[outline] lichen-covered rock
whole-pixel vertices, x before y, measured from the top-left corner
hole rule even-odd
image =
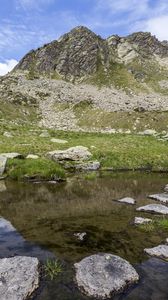
[[[39,284],[39,273],[38,269],[39,263],[37,258],[29,257],[16,256],[11,258],[6,258],[0,259],[0,298],[4,300],[23,300],[27,299],[27,297],[32,295],[32,294],[37,288]]]
[[[75,264],[76,274],[76,280],[79,287],[83,291],[88,295],[94,297],[103,298],[111,298],[112,293],[116,293],[121,291],[128,286],[138,281],[139,277],[135,269],[125,260],[117,256],[110,254],[97,254],[85,258],[80,262]]]
[[[72,147],[65,150],[57,150],[50,152],[47,153],[47,156],[52,159],[56,161],[62,161],[66,160],[71,161],[78,161],[85,160],[89,159],[92,155],[88,150],[88,148],[83,146],[75,146],[77,147]]]

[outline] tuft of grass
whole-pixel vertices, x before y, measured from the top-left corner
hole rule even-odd
[[[155,227],[155,222],[151,222],[149,223],[143,224],[138,227],[143,231],[147,232],[151,232],[155,230],[156,226]]]
[[[43,158],[41,158],[36,160],[28,159],[20,159],[8,160],[7,167],[7,175],[11,178],[15,180],[25,179],[29,179],[50,180],[61,180],[65,178],[65,173],[61,166],[54,162]]]
[[[46,264],[45,263],[44,268],[46,275],[47,276],[52,280],[56,278],[63,270],[62,265],[59,261],[58,259],[47,259]]]
[[[168,219],[167,218],[163,218],[159,220],[158,219],[157,225],[158,223],[158,226],[164,229],[168,229]]]

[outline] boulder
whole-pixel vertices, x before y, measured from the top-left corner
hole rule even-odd
[[[148,197],[155,200],[166,203],[168,202],[168,194],[164,193],[160,194],[149,195]]]
[[[128,197],[124,197],[126,198],[123,198],[117,201],[119,202],[133,205],[137,202],[132,198]]]
[[[168,245],[160,245],[152,248],[148,248],[144,249],[145,253],[146,253],[151,256],[157,257],[165,259],[168,259]]]
[[[96,161],[87,161],[89,162],[85,162],[79,163],[75,165],[75,169],[79,170],[90,171],[95,171],[99,169],[100,167],[100,162]]]
[[[0,176],[2,176],[5,171],[7,160],[7,158],[1,155],[0,156]]]
[[[34,292],[37,288],[39,284],[39,274],[38,267],[39,263],[37,258],[20,256],[16,256],[11,258],[6,258],[0,259],[0,298],[4,300],[24,300]]]
[[[23,155],[19,154],[21,153],[16,153],[10,152],[12,153],[1,153],[0,155],[7,158],[8,159],[19,159],[23,158]]]
[[[135,217],[134,222],[135,225],[141,225],[146,224],[152,222],[152,219],[139,217]]]
[[[87,257],[78,263],[74,264],[76,271],[76,280],[79,287],[84,292],[89,296],[101,298],[111,298],[112,293],[116,293],[121,291],[129,285],[133,284],[139,280],[139,276],[134,268],[130,264],[130,263],[123,259],[117,256],[111,254],[107,254],[101,253],[103,254],[98,254]]]
[[[168,207],[165,206],[160,204],[148,204],[150,205],[143,206],[136,209],[137,211],[141,211],[153,213],[157,213],[165,215],[168,214]]]
[[[51,142],[60,144],[64,144],[68,143],[68,141],[60,139],[53,138],[52,137]]]
[[[85,160],[89,159],[92,155],[88,150],[88,148],[83,146],[75,146],[77,147],[72,147],[65,150],[58,150],[50,152],[47,153],[47,156],[52,159],[56,161],[68,160],[72,161],[76,161]]]

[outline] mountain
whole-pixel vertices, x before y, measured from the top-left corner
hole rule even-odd
[[[15,111],[18,111],[18,122],[21,122],[21,116],[24,112],[25,120],[29,114],[28,123],[38,115],[36,122],[42,126],[59,129],[71,130],[106,131],[116,128],[123,128],[134,130],[142,129],[132,120],[143,116],[144,128],[150,127],[150,118],[159,111],[167,120],[168,102],[168,41],[161,42],[154,36],[147,32],[140,32],[134,33],[126,37],[120,37],[117,35],[113,35],[106,39],[101,38],[86,27],[80,26],[73,29],[68,33],[58,39],[35,50],[33,50],[24,56],[12,72],[5,76],[0,78],[0,104],[3,109],[2,116],[3,118],[6,111],[15,104]],[[126,120],[132,113],[132,118],[128,123]],[[155,125],[158,126],[158,120],[155,115],[153,118],[157,120]]]

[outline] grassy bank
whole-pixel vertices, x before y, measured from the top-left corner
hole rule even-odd
[[[88,147],[90,151],[93,155],[92,159],[100,161],[102,168],[125,169],[139,169],[137,168],[147,169],[153,171],[161,171],[168,170],[168,149],[166,141],[158,141],[155,137],[147,136],[119,134],[80,133],[68,132],[60,132],[48,129],[49,137],[40,137],[42,129],[30,127],[17,126],[9,129],[13,137],[10,138],[3,136],[3,132],[10,128],[1,129],[0,142],[0,153],[9,152],[18,152],[25,156],[29,154],[35,154],[39,155],[39,160],[18,160],[8,161],[7,173],[13,178],[17,179],[24,176],[28,173],[28,175],[32,176],[36,175],[43,179],[47,178],[52,179],[56,176],[64,177],[64,173],[61,167],[54,162],[45,159],[45,155],[49,151],[64,149],[74,146],[81,145]],[[51,138],[65,139],[69,143],[65,144],[52,143]]]

